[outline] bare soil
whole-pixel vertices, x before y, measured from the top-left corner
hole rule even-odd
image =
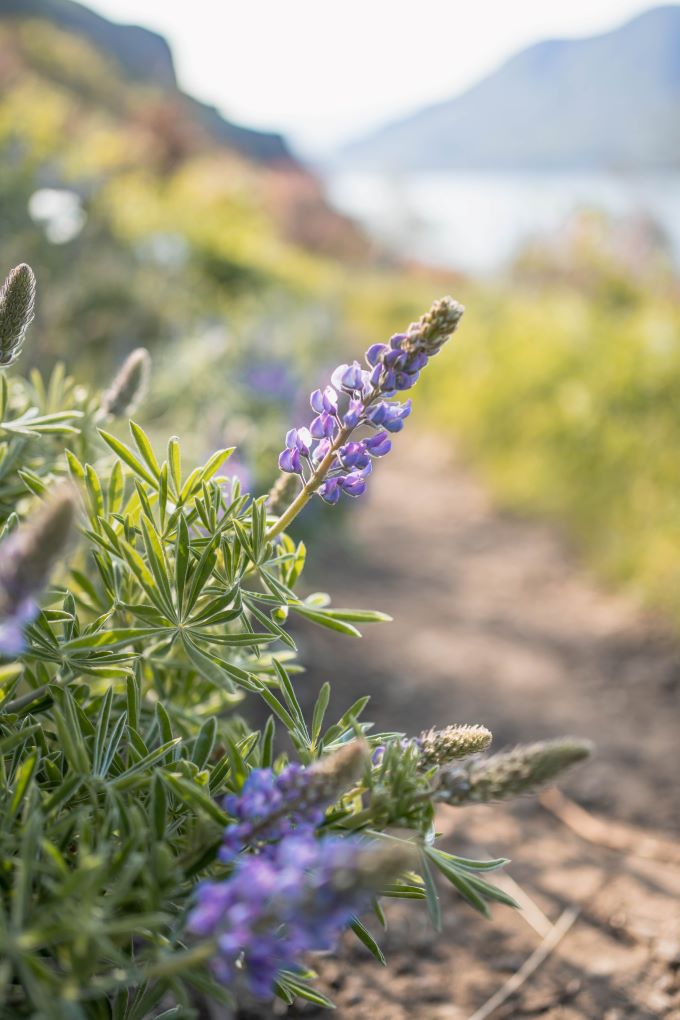
[[[626,852],[586,841],[532,799],[504,805],[442,810],[443,846],[462,854],[513,858],[507,872],[529,901],[525,911],[495,906],[491,922],[480,917],[442,884],[443,932],[432,931],[423,905],[388,903],[388,929],[381,939],[390,967],[381,969],[355,940],[346,940],[341,956],[318,961],[323,987],[336,1003],[338,1020],[469,1020],[537,949],[548,926],[571,906],[579,912],[570,930],[530,978],[489,1016],[608,1020],[680,1019],[680,643],[626,599],[600,588],[552,529],[498,511],[474,477],[429,438],[409,436],[375,472],[370,498],[356,506],[341,544],[326,547],[318,574],[332,589],[334,604],[383,609],[395,618],[391,625],[368,628],[361,642],[306,626],[300,634],[301,658],[309,668],[298,684],[309,706],[323,680],[332,680],[334,709],[341,711],[362,693],[373,695],[367,714],[381,729],[396,728],[415,735],[426,726],[478,721],[492,728],[495,747],[566,733],[588,736],[598,745],[595,759],[560,783],[562,791],[597,818],[634,827]],[[666,851],[650,851],[635,831],[663,838]],[[287,1011],[290,1018],[322,1015],[319,1009],[302,1005]]]

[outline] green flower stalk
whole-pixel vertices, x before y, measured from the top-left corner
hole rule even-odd
[[[449,804],[482,803],[505,799],[534,791],[541,786],[548,783],[569,767],[589,757],[592,752],[592,743],[581,739],[566,737],[519,747],[469,764],[463,767],[444,769],[439,773],[437,799]]]
[[[486,750],[492,741],[492,733],[483,725],[450,725],[441,730],[431,729],[422,733],[418,739],[418,744],[420,751],[420,763],[423,768],[428,769],[434,766],[442,766],[453,761]]]
[[[14,363],[20,355],[27,330],[34,317],[36,283],[33,271],[27,264],[23,263],[11,270],[0,290],[0,367],[7,367]]]
[[[151,366],[151,360],[149,352],[144,348],[137,348],[128,356],[120,370],[109,387],[102,395],[99,419],[129,417],[142,402],[147,392]]]

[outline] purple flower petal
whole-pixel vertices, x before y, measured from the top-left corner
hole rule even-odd
[[[299,450],[286,448],[280,455],[278,463],[281,470],[288,473],[292,473],[301,474],[302,468]]]

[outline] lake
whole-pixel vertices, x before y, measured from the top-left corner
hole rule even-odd
[[[615,217],[650,217],[665,233],[676,262],[680,267],[680,173],[636,176],[608,174],[521,174],[429,172],[401,175],[376,172],[332,171],[323,173],[330,201],[341,211],[358,221],[371,235],[391,249],[418,260],[480,274],[490,274],[504,267],[522,244],[533,237],[555,234],[579,208],[597,208]]]

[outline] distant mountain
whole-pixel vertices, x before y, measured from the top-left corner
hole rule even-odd
[[[219,144],[223,144],[255,160],[267,163],[294,162],[284,138],[278,134],[253,130],[225,119],[216,109],[183,94],[178,89],[172,55],[168,43],[161,35],[139,26],[116,24],[72,0],[0,0],[0,19],[15,18],[38,18],[50,22],[63,30],[82,36],[101,53],[115,61],[122,69],[128,79],[156,87],[183,102],[192,118]]]
[[[401,171],[430,169],[553,170],[600,169],[643,170],[680,168],[680,5],[652,9],[611,32],[589,38],[545,41],[523,51],[460,96],[432,106],[346,146],[336,157],[340,165]]]

